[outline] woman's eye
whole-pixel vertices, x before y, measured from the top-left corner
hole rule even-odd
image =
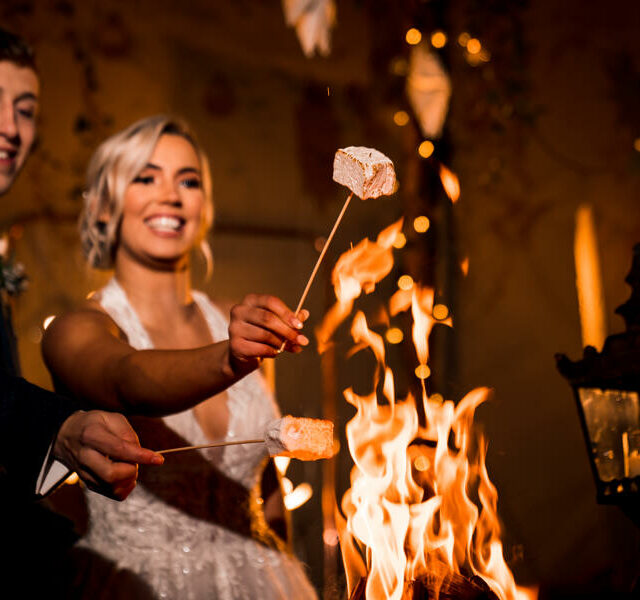
[[[155,181],[154,180],[153,176],[137,176],[133,181],[133,183],[138,183],[146,185],[151,184]]]
[[[197,178],[189,178],[181,181],[180,184],[184,187],[191,189],[197,189],[201,187],[201,183],[199,179]]]

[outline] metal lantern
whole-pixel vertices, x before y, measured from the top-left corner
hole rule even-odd
[[[625,280],[633,288],[630,299],[614,311],[625,319],[626,332],[607,337],[601,353],[591,346],[585,348],[582,360],[573,362],[561,354],[556,355],[557,368],[572,386],[574,393],[597,489],[597,498],[599,503],[627,505],[640,496],[640,243],[633,248],[633,261],[631,270]]]

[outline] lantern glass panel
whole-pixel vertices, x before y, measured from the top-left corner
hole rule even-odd
[[[604,390],[597,388],[578,388],[579,395],[588,431],[593,458],[600,479],[605,482],[640,475],[640,408],[638,392],[623,390]]]

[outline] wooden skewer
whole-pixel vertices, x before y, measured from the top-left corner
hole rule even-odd
[[[305,287],[294,314],[297,316],[301,309],[306,298],[312,283],[316,275],[320,265],[329,246],[340,223],[353,196],[353,192],[351,192],[347,198],[338,216],[326,241],[319,257]],[[287,342],[283,342],[278,352],[282,352]]]
[[[185,451],[208,448],[234,445],[258,443],[264,443],[265,439],[251,439],[247,440],[236,440],[230,441],[226,440],[222,441],[192,446],[174,448],[156,451],[159,454],[166,454]]]

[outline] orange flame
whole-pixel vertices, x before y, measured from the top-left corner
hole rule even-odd
[[[535,591],[518,589],[504,559],[497,508],[497,491],[489,478],[485,465],[486,444],[473,428],[474,411],[489,395],[487,388],[472,389],[456,406],[452,400],[438,402],[430,398],[422,379],[422,407],[425,417],[423,425],[419,422],[417,400],[410,394],[404,399],[396,399],[393,373],[386,365],[384,338],[369,328],[366,316],[359,310],[353,319],[351,333],[357,351],[370,348],[377,361],[373,392],[360,396],[350,388],[344,391],[345,399],[356,408],[356,414],[346,425],[346,436],[354,465],[351,472],[351,486],[344,495],[336,517],[349,594],[366,577],[365,595],[368,600],[407,600],[411,597],[413,580],[429,580],[436,594],[451,573],[480,576],[501,600],[535,600]],[[434,290],[415,286],[409,291],[398,290],[391,299],[389,305],[391,317],[410,308],[413,319],[413,339],[419,364],[427,365],[429,358],[428,338],[436,321],[433,315]],[[377,396],[378,382],[383,379],[382,398]],[[378,281],[383,277],[378,274],[367,281]],[[354,288],[364,287],[365,281],[358,281]],[[359,255],[362,264],[369,264],[363,256]],[[451,318],[443,323],[452,326]]]
[[[352,310],[354,301],[360,296],[363,290],[367,294],[373,291],[376,283],[385,277],[391,270],[393,266],[393,256],[392,251],[393,245],[402,228],[403,218],[381,231],[374,243],[365,238],[354,247],[340,256],[332,272],[332,280],[336,294],[337,302],[328,311],[316,332],[318,343],[318,351],[322,354],[326,349],[330,338],[339,325],[345,320]]]
[[[451,200],[451,202],[455,204],[458,200],[460,196],[460,186],[458,178],[455,174],[442,164],[440,164],[439,172],[441,181],[446,193]]]

